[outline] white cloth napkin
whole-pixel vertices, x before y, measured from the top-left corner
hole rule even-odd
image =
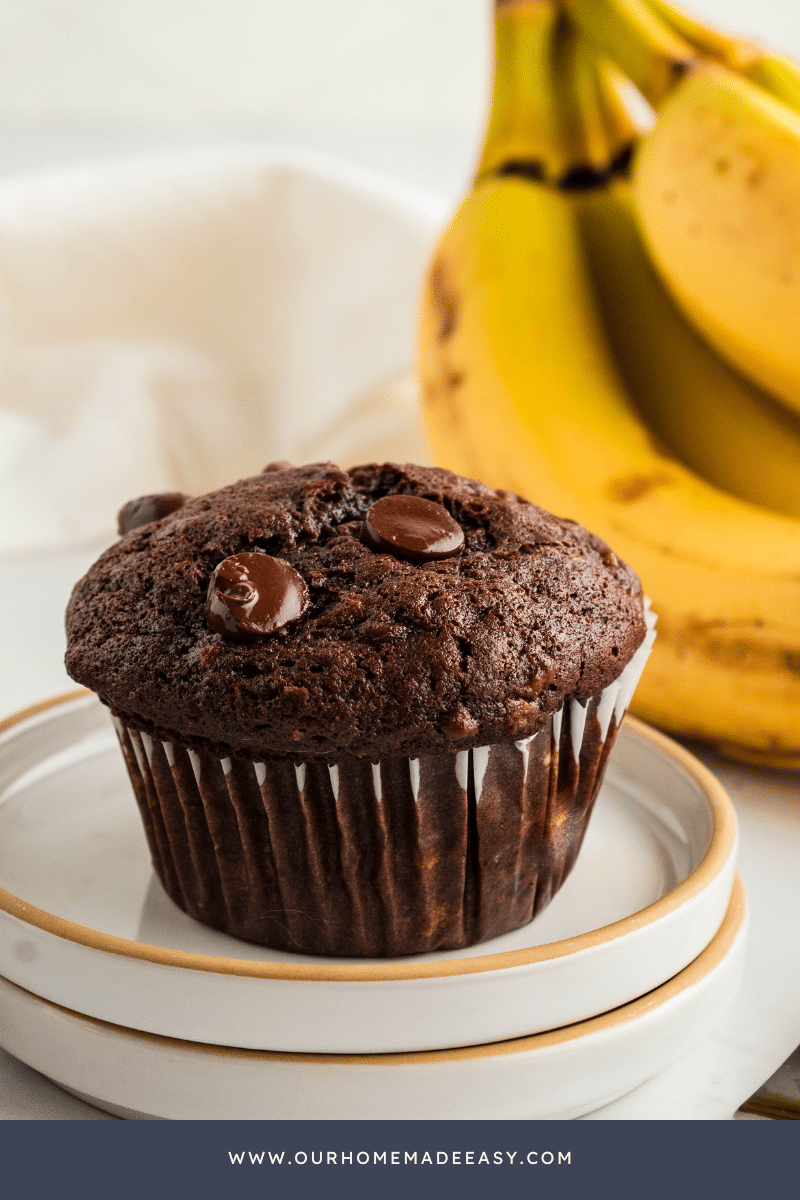
[[[202,492],[256,471],[273,458],[301,462],[330,457],[344,465],[376,458],[425,460],[411,369],[419,288],[428,254],[446,213],[442,201],[306,155],[240,150],[121,164],[13,181],[0,187],[0,552],[112,537],[116,512],[127,499],[155,490]]]

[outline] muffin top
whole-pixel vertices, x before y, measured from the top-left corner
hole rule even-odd
[[[101,556],[74,590],[67,612],[67,670],[129,725],[222,756],[333,762],[349,758],[412,757],[527,737],[540,729],[567,698],[587,699],[616,679],[645,636],[642,595],[637,576],[599,539],[572,521],[556,518],[528,501],[439,469],[375,463],[343,471],[329,462],[293,468],[283,462],[214,493],[185,501],[146,524],[135,525]],[[268,555],[294,583],[286,623],[255,628],[237,615],[234,587],[219,564],[237,554],[252,566],[254,555]],[[443,540],[427,550],[408,546],[407,501],[375,502],[396,495],[422,498],[445,508]],[[142,506],[145,516],[160,512],[155,504]]]

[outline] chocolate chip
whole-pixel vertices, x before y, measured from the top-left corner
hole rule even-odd
[[[305,581],[292,566],[283,560],[262,553],[244,552],[226,558],[215,568],[210,581],[205,608],[206,621],[214,631],[237,640],[248,641],[269,634],[302,617],[308,608],[310,601],[308,588]]]
[[[462,529],[441,504],[415,495],[393,494],[379,499],[368,508],[360,539],[372,550],[392,554],[396,557],[416,563],[423,563],[455,556],[463,549],[464,534]]]
[[[184,505],[189,497],[181,492],[169,492],[142,496],[126,503],[120,510],[117,517],[118,533],[122,536],[133,529],[160,519]]]

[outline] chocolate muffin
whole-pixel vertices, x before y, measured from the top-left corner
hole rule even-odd
[[[280,463],[210,495],[126,505],[125,532],[76,586],[67,612],[67,671],[95,691],[114,716],[158,876],[170,897],[196,919],[240,938],[284,950],[326,955],[387,956],[463,947],[528,923],[559,888],[575,860],[616,732],[652,641],[638,578],[599,538],[519,497],[440,470],[383,463],[341,470],[329,462],[296,468]]]

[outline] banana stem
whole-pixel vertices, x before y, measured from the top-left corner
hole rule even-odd
[[[601,61],[595,49],[582,37],[560,7],[550,0],[503,0],[496,7],[496,60],[492,107],[486,141],[478,170],[478,179],[493,174],[516,174],[565,188],[586,187],[603,182],[618,159],[631,145],[638,132],[619,94],[619,75],[610,64]]]
[[[665,23],[680,37],[706,58],[719,62],[737,72],[745,72],[752,64],[763,56],[761,48],[754,42],[734,36],[708,26],[664,0],[647,0],[648,5],[654,15]]]
[[[712,27],[707,26],[664,0],[647,0],[652,13],[667,24],[678,35],[693,46],[705,58],[720,63],[735,72],[742,75],[795,111],[800,112],[800,65],[788,57],[767,52],[753,41],[724,33]]]
[[[626,165],[638,138],[649,126],[642,125],[634,117],[624,98],[625,94],[630,88],[630,83],[610,60],[600,55],[596,60],[597,78],[602,115],[606,128],[612,155],[612,167]]]
[[[558,178],[568,185],[573,177],[590,179],[592,175],[602,176],[612,157],[609,138],[603,116],[595,52],[578,36],[572,24],[563,23],[557,57],[557,70],[553,85],[562,122],[564,158]]]
[[[525,163],[533,177],[544,179],[552,174],[553,149],[557,142],[557,121],[552,91],[546,82],[550,74],[555,33],[560,17],[555,0],[498,0],[494,22],[495,48],[493,92],[487,132],[477,172],[478,179],[492,173],[508,163]]]
[[[654,11],[645,0],[561,0],[576,25],[597,48],[609,56],[632,81],[654,107],[658,107],[698,56],[697,51]]]

